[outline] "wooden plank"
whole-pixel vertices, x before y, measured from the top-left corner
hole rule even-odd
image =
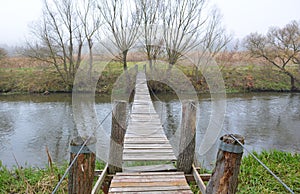
[[[166,137],[160,138],[162,137],[143,137],[143,139],[134,137],[128,137],[124,140],[128,143],[133,142],[146,142],[151,141],[149,142],[154,141],[160,141],[165,143],[169,143],[168,139]]]
[[[127,173],[123,172],[121,173],[117,173],[112,180],[110,190],[109,188],[109,193],[161,193],[187,193],[191,194],[192,193],[185,179],[183,172],[144,172],[135,173],[131,172]]]
[[[142,166],[126,167],[123,168],[123,172],[153,172],[162,171],[160,172],[167,171],[175,171],[177,170],[174,166],[173,164],[163,164],[159,165],[152,165]],[[159,180],[157,176],[155,180],[155,181],[160,180],[160,178]],[[172,178],[174,178],[173,176]]]
[[[110,192],[139,192],[146,191],[150,192],[155,191],[175,191],[186,190],[190,189],[189,186],[185,185],[183,186],[179,185],[181,186],[164,186],[142,187],[134,187],[116,188],[112,187],[110,188]]]
[[[194,165],[193,163],[192,168],[192,173],[199,189],[200,189],[201,193],[205,194],[206,192],[206,187],[197,170],[195,166]]]
[[[172,146],[169,144],[156,144],[152,143],[142,144],[131,144],[127,143],[129,144],[124,144],[124,148],[133,148],[148,149],[166,148],[171,148],[172,150]]]
[[[157,154],[156,153],[152,154],[134,155],[124,154],[123,157],[123,161],[176,161],[176,158],[173,153],[171,154]]]
[[[124,153],[140,153],[138,152],[145,153],[171,153],[169,152],[173,153],[173,150],[171,149],[161,148],[158,148],[154,149],[124,149]]]
[[[106,164],[106,165],[98,179],[92,190],[91,194],[95,194],[99,192],[101,188],[103,181],[104,183],[105,178],[107,175],[108,168],[108,164]]]
[[[174,175],[167,177],[165,176],[167,175],[156,175],[154,180],[153,177],[155,175],[143,176],[138,175],[136,176],[132,176],[134,175],[128,176],[120,176],[118,175],[113,177],[113,181],[121,181],[125,182],[132,181],[145,180],[143,181],[147,180],[149,181],[153,179],[153,181],[154,181],[158,180],[163,179],[163,181],[167,180],[178,179],[182,179],[182,175]],[[164,173],[166,173],[165,171]]]
[[[181,190],[179,191],[147,191],[139,192],[135,192],[135,194],[192,194],[194,193],[190,191],[192,190]],[[126,194],[132,194],[132,192],[124,192],[124,191],[121,193]]]
[[[110,186],[113,187],[149,187],[160,186],[158,187],[165,186],[180,186],[185,185],[186,181],[182,179],[174,179],[170,181],[165,179],[170,177],[164,177],[166,178],[162,181],[154,181],[150,180],[150,181],[146,179],[140,179],[140,181],[131,182],[133,181],[128,182],[126,181],[127,182],[122,181],[118,182],[112,181]]]
[[[125,136],[125,138],[141,137],[145,136],[150,137],[163,137],[161,138],[165,137],[165,134],[160,132],[154,133],[156,132],[148,131],[143,131],[142,133],[138,134],[137,135],[138,131],[134,132],[136,131],[129,131],[131,132],[127,132]]]
[[[117,172],[116,175],[119,176],[153,176],[162,175],[166,176],[167,175],[172,176],[177,175],[181,176],[182,175],[183,177],[184,173],[182,172],[166,172],[168,173],[164,172],[145,172],[135,173],[131,173]]]

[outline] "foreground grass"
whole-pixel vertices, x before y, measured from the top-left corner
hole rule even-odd
[[[68,165],[67,163],[59,167],[55,165],[45,168],[41,168],[25,167],[27,168],[19,167],[14,167],[13,169],[9,169],[2,165],[0,160],[0,193],[51,193],[65,172]],[[57,193],[68,193],[68,175],[63,181],[58,190]],[[102,161],[96,161],[96,169],[103,169],[105,165]]]
[[[239,180],[238,193],[288,193],[288,191],[269,173],[251,156],[248,156],[243,159],[241,167],[241,171],[239,176]],[[273,171],[277,176],[281,178],[283,182],[289,186],[295,193],[300,193],[300,154],[293,154],[274,150],[270,152],[264,151],[260,154],[254,153],[257,157]]]
[[[60,167],[54,166],[51,168],[40,169],[28,167],[29,168],[15,168],[10,170],[8,169],[0,163],[0,193],[51,193],[67,167],[67,164]],[[251,193],[255,194],[266,193],[288,193],[286,189],[280,184],[255,160],[251,156],[243,157],[239,179],[238,193]],[[299,163],[300,159],[300,154],[294,154],[277,151],[268,152],[264,151],[260,154],[254,153],[261,160],[278,176],[296,193],[300,193],[300,167]],[[63,182],[58,193],[67,193],[67,177]],[[96,169],[104,169],[104,163],[97,161],[96,165]],[[198,190],[194,184],[191,184],[192,190],[196,193]]]

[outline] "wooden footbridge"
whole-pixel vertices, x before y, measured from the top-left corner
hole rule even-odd
[[[188,185],[183,172],[168,172],[169,170],[173,171],[175,167],[168,165],[159,165],[139,166],[128,168],[126,168],[125,164],[142,161],[145,162],[161,161],[162,163],[169,162],[176,162],[176,158],[172,148],[164,132],[159,116],[156,112],[152,103],[148,89],[145,74],[140,72],[137,75],[134,99],[129,121],[124,140],[123,160],[124,172],[120,172],[113,176],[109,190],[109,193],[134,193],[138,192],[147,193],[192,193]]]
[[[118,104],[116,108],[119,116],[112,116],[112,129],[109,162],[100,174],[96,183],[93,188],[89,189],[93,184],[94,179],[90,172],[93,172],[95,167],[95,154],[83,152],[84,157],[76,159],[83,164],[74,164],[69,174],[69,193],[98,193],[101,189],[106,193],[193,193],[190,188],[187,180],[192,180],[196,182],[199,189],[202,193],[208,193],[203,180],[208,178],[213,179],[206,175],[201,177],[193,164],[195,148],[195,104],[192,113],[191,119],[188,112],[182,115],[184,124],[184,135],[193,134],[191,139],[185,138],[180,142],[179,146],[186,147],[190,150],[185,150],[176,156],[170,143],[166,136],[159,116],[156,112],[152,103],[148,89],[146,76],[144,72],[138,72],[136,77],[135,94],[131,110],[129,116],[128,125],[126,125],[125,109],[126,105]],[[182,110],[187,112],[188,106],[192,107],[189,101],[184,109],[184,104]],[[215,186],[222,185],[213,183],[211,188],[220,188]],[[216,175],[217,178],[223,180],[222,175]],[[230,175],[239,173],[229,171]],[[225,188],[221,193],[227,193]],[[233,154],[230,158],[236,158]],[[225,183],[226,186],[232,183]],[[117,108],[123,107],[121,110]],[[87,179],[90,179],[89,184]],[[84,186],[88,189],[83,189]]]

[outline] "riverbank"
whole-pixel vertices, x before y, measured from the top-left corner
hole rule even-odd
[[[12,169],[8,169],[0,163],[0,193],[50,193],[62,176],[67,166],[67,163],[60,167],[55,165],[42,169],[27,167],[16,167]],[[236,193],[287,193],[284,187],[273,177],[252,157],[249,155],[243,158],[240,170],[238,192]],[[274,150],[269,152],[265,151],[259,154],[255,153],[256,156],[261,160],[296,193],[300,193],[300,165],[299,167],[300,154],[293,154]],[[63,192],[67,193],[67,178],[62,183],[59,192]],[[96,169],[103,169],[104,165],[104,162],[96,162]]]
[[[66,87],[55,68],[46,64],[41,64],[36,61],[20,58],[22,59],[7,59],[0,62],[0,93],[4,94],[19,93],[43,93],[47,94],[52,93],[58,93],[71,92],[70,88]],[[272,91],[279,92],[288,92],[290,89],[290,78],[273,67],[262,65],[256,65],[244,62],[246,63],[242,65],[238,64],[228,65],[220,67],[227,93]],[[121,74],[123,73],[122,64],[115,62],[110,62],[103,70],[99,76],[96,92],[97,94],[101,95],[105,94],[110,95],[115,83]],[[209,93],[209,88],[204,77],[203,77],[199,71],[197,77],[196,75],[194,67],[187,65],[179,65],[175,66],[179,69],[189,78],[195,89],[199,93]],[[173,93],[172,89],[164,84],[159,82],[152,81],[149,83],[155,93]],[[300,73],[298,67],[294,66],[290,70],[300,77]],[[138,62],[128,62],[128,68],[130,69]],[[141,69],[143,64],[140,64]],[[300,88],[300,83],[297,87]]]

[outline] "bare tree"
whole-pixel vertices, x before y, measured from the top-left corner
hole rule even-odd
[[[210,13],[210,15],[208,18],[207,26],[204,35],[201,45],[202,49],[208,51],[211,55],[211,57],[215,57],[221,50],[225,48],[228,43],[232,40],[232,36],[228,34],[227,33],[225,28],[221,25],[222,23],[222,17],[218,9],[214,8]]]
[[[88,41],[89,46],[96,27],[89,28],[88,20],[91,8],[84,7],[78,12],[78,2],[74,0],[44,0],[44,5],[42,19],[34,26],[32,28],[33,35],[36,41],[28,41],[28,46],[26,54],[30,57],[47,62],[54,65],[59,74],[68,88],[71,89],[73,85],[73,81],[77,70],[82,60],[82,51],[85,40]],[[91,5],[92,0],[86,0],[86,5]]]
[[[145,52],[151,69],[152,69],[152,61],[157,59],[158,55],[162,52],[163,42],[163,38],[162,34],[159,33],[160,23],[161,22],[162,6],[163,0],[136,0],[137,5],[141,11],[141,32],[142,36],[139,38],[144,47]]]
[[[205,0],[166,0],[163,5],[162,15],[163,25],[163,32],[164,42],[166,49],[167,58],[170,68],[185,54],[195,48],[200,42],[201,27],[205,24],[205,19],[202,15]]]
[[[77,34],[80,36],[79,41],[81,38],[83,32],[84,37],[87,42],[88,46],[89,54],[89,77],[91,77],[91,73],[93,64],[93,38],[94,36],[97,32],[102,24],[101,21],[101,16],[96,8],[97,8],[97,1],[93,0],[80,0],[78,6],[77,11],[79,18],[81,22],[81,26],[82,27],[78,28],[84,31]]]
[[[276,67],[285,74],[290,77],[291,91],[297,90],[295,81],[296,82],[300,83],[300,81],[292,72],[288,70],[287,66],[288,66],[293,62],[299,62],[300,50],[300,26],[296,21],[292,21],[292,22],[288,24],[283,28],[273,27],[269,28],[267,35],[257,34],[259,33],[253,33],[249,35],[245,38],[245,46],[252,56],[264,59],[267,63]]]
[[[232,40],[232,36],[226,32],[226,30],[222,25],[222,17],[218,9],[217,8],[213,8],[209,13],[210,13],[204,25],[204,28],[203,37],[198,37],[201,39],[200,43],[196,48],[194,53],[193,51],[193,55],[195,55],[196,59],[194,60],[195,64],[195,75],[197,83],[199,80],[199,73],[200,65],[206,65],[202,63],[207,63],[209,62],[204,60],[208,59],[212,59],[216,57],[216,55],[225,50],[228,43]]]
[[[137,7],[132,1],[114,0],[102,0],[98,6],[99,9],[102,15],[106,25],[106,29],[104,32],[107,38],[120,53],[119,59],[122,61],[124,70],[127,70],[127,56],[128,52],[133,46],[135,44],[138,37],[138,31],[140,24],[141,20],[140,15],[140,11]],[[102,44],[112,53],[114,53],[113,48],[109,48],[106,43]]]
[[[0,48],[0,60],[5,59],[7,56],[8,55],[6,50],[4,48]]]

